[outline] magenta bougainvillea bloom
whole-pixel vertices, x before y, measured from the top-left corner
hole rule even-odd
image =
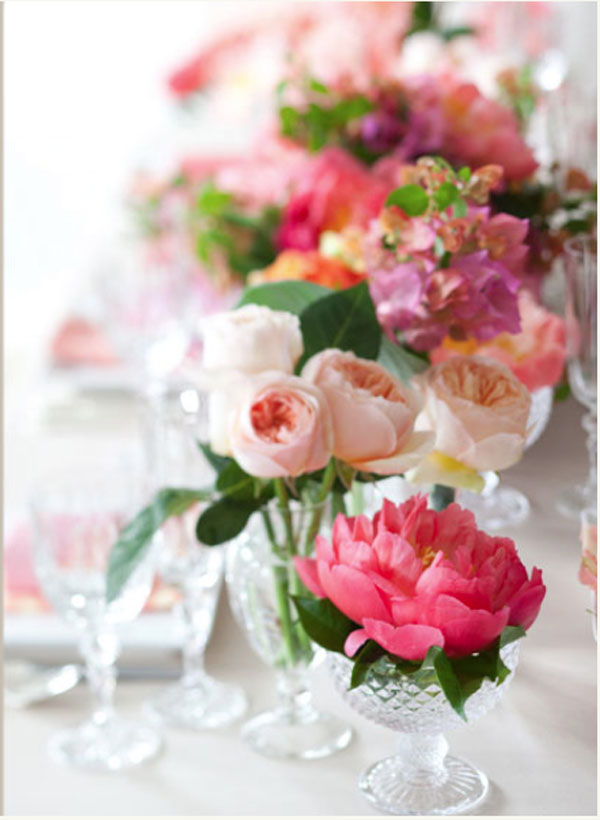
[[[326,597],[359,627],[348,635],[345,646],[346,655],[353,656],[367,639],[371,639],[393,655],[409,660],[422,661],[431,646],[441,646],[449,657],[459,657],[483,650],[493,642],[507,625],[518,625],[527,630],[537,617],[545,592],[540,569],[534,568],[530,576],[517,554],[514,542],[508,538],[491,536],[477,529],[473,514],[454,503],[441,512],[427,509],[427,498],[419,495],[398,506],[386,500],[372,521],[364,515],[353,518],[337,515],[330,540],[317,536],[315,558],[295,558],[296,568],[305,585],[318,597]]]

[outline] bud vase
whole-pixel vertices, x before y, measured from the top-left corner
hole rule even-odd
[[[447,815],[467,812],[481,804],[487,795],[488,783],[486,775],[467,762],[447,754],[448,748],[443,732],[465,724],[450,705],[431,670],[422,670],[411,677],[401,673],[384,656],[370,668],[362,684],[349,690],[352,662],[340,654],[330,653],[329,663],[335,686],[352,708],[374,722],[399,732],[397,753],[374,764],[360,776],[359,790],[377,809],[391,814],[424,815]],[[502,684],[498,685],[486,679],[478,690],[466,700],[465,712],[469,723],[482,715],[497,703],[512,677],[518,660],[518,642],[513,642],[501,651],[502,660],[511,671]]]
[[[329,517],[328,504],[309,506],[292,502],[284,509],[274,504],[253,516],[244,532],[230,545],[227,563],[227,588],[232,609],[252,648],[262,661],[272,667],[276,674],[277,706],[252,718],[242,727],[242,738],[257,752],[274,757],[313,759],[324,757],[346,747],[351,739],[352,731],[341,719],[316,710],[309,687],[307,670],[325,656],[323,650],[313,645],[299,622],[290,594],[307,595],[296,573],[293,562],[294,554],[305,555],[312,552],[315,536]]]

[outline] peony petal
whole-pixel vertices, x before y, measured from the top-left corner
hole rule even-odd
[[[384,622],[369,618],[364,620],[364,626],[368,636],[389,652],[404,659],[416,661],[423,660],[428,650],[432,646],[444,647],[444,636],[440,630],[431,626],[416,624],[410,624],[396,627]]]
[[[391,621],[391,612],[389,606],[384,603],[386,596],[378,590],[374,583],[361,571],[352,567],[337,565],[330,566],[320,561],[318,567],[320,581],[327,596],[342,612],[357,623],[362,623],[364,617],[372,617],[387,621]]]
[[[546,588],[542,581],[541,571],[535,567],[532,572],[532,577],[509,603],[510,611],[509,623],[512,625],[520,625],[524,629],[528,629],[536,619],[546,592]]]
[[[369,639],[365,630],[361,628],[350,633],[346,639],[344,646],[344,652],[349,657],[353,657],[364,643]]]
[[[317,563],[314,559],[295,556],[294,563],[296,570],[303,584],[318,598],[325,598],[326,594],[319,580],[318,573]]]

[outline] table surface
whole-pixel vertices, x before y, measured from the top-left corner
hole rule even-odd
[[[515,538],[526,566],[541,566],[548,592],[539,618],[522,645],[521,660],[514,680],[499,705],[473,725],[464,726],[448,735],[452,751],[474,762],[491,778],[489,799],[476,813],[484,815],[596,815],[597,775],[596,750],[597,703],[596,688],[597,655],[591,627],[589,591],[578,582],[578,523],[562,519],[555,510],[556,492],[581,478],[585,471],[585,451],[580,408],[571,400],[556,406],[548,428],[519,465],[504,474],[502,480],[527,492],[533,508],[528,522],[505,533]],[[90,699],[84,686],[28,709],[5,712],[5,814],[41,815],[372,815],[376,813],[357,791],[357,778],[365,767],[394,752],[393,733],[354,714],[335,692],[324,666],[312,672],[316,704],[346,719],[356,730],[349,748],[322,761],[294,762],[263,758],[249,750],[239,738],[239,723],[225,730],[198,732],[166,729],[164,751],[155,760],[132,772],[109,775],[84,773],[54,764],[47,756],[46,743],[50,733],[86,718]],[[274,704],[274,674],[252,654],[232,617],[224,594],[207,654],[207,670],[226,681],[241,681],[249,697],[251,715]],[[101,451],[114,418],[103,432],[99,423],[94,430],[65,426],[58,435],[37,442],[35,436],[15,433],[8,438],[5,455],[11,503],[21,501],[31,475],[66,460],[85,441],[88,455]],[[125,716],[138,716],[142,702],[160,690],[165,680],[122,680],[117,690],[117,706]]]

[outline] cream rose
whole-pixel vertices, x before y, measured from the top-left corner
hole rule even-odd
[[[459,356],[430,367],[422,376],[415,377],[414,382],[423,392],[424,408],[417,422],[417,428],[433,430],[436,436],[435,452],[475,471],[499,470],[508,468],[520,460],[524,447],[531,401],[529,392],[507,366],[493,360],[472,356]]]
[[[303,344],[298,317],[288,312],[271,310],[267,307],[251,304],[236,310],[212,315],[204,319],[201,324],[203,335],[203,359],[201,372],[190,376],[209,392],[208,412],[209,438],[212,450],[219,455],[231,455],[231,445],[229,439],[229,418],[240,397],[248,376],[268,370],[277,370],[287,374],[292,372],[303,350]]]
[[[248,380],[241,397],[229,420],[229,439],[233,456],[242,468],[251,475],[263,478],[272,478],[298,475],[325,467],[332,454],[333,437],[330,413],[324,395],[318,388],[301,378],[276,372],[268,372]]]
[[[302,372],[302,377],[314,384],[323,392],[331,413],[334,433],[333,451],[335,456],[359,470],[370,471],[384,475],[400,473],[416,465],[432,449],[434,436],[428,432],[415,433],[413,428],[421,403],[418,395],[374,361],[359,358],[354,353],[328,349],[312,357],[306,364]]]
[[[295,365],[304,350],[298,317],[285,311],[275,311],[263,306],[250,304],[236,310],[212,315],[203,319],[201,325],[203,337],[203,366],[205,370],[233,370],[248,374],[254,374],[267,370],[276,370],[286,373],[292,373]]]

